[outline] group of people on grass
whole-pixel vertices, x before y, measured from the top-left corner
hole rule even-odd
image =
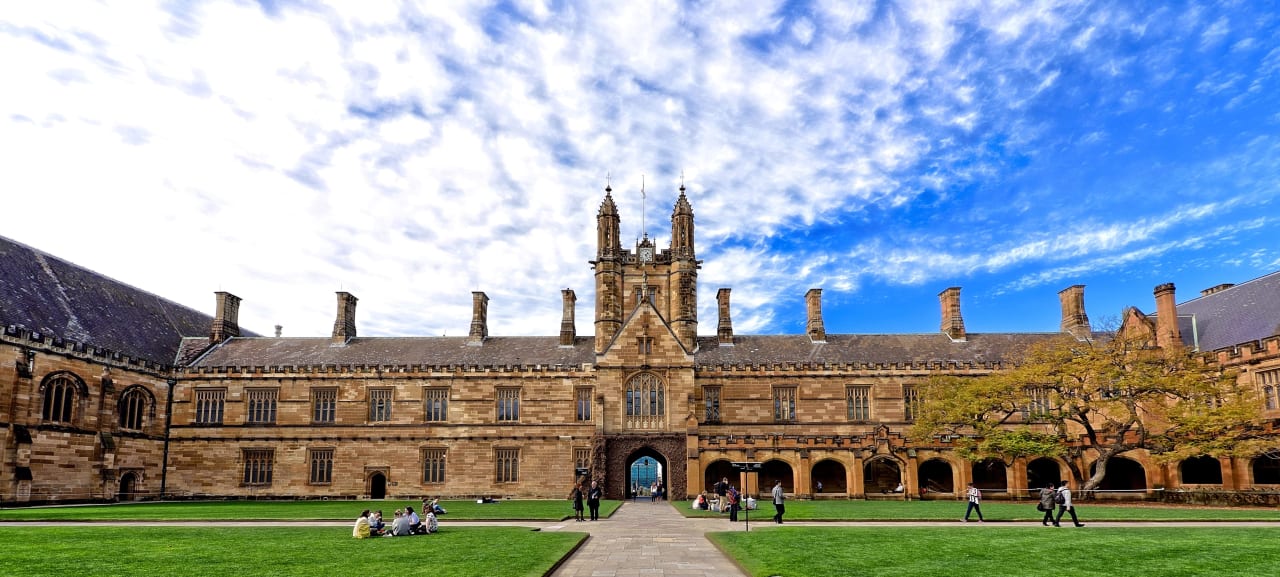
[[[385,537],[434,534],[439,530],[437,515],[448,513],[440,505],[438,499],[424,499],[422,503],[423,517],[419,516],[411,506],[396,510],[390,524],[385,523],[381,509],[371,512],[367,509],[362,511],[353,528],[353,537],[359,539],[374,537]]]

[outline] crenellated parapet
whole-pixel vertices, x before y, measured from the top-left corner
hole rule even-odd
[[[161,377],[167,376],[173,370],[171,366],[132,356],[103,347],[45,334],[19,326],[9,325],[4,328],[0,341],[16,346],[48,353],[59,354],[105,366],[114,367]]]

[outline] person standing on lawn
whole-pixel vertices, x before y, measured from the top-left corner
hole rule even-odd
[[[1059,487],[1055,499],[1059,507],[1056,519],[1053,523],[1055,527],[1059,527],[1063,514],[1069,512],[1075,527],[1084,527],[1085,525],[1079,522],[1072,502],[1072,495],[1067,482],[1064,480],[1059,482]]]
[[[976,512],[978,517],[979,522],[984,522],[981,510],[980,511],[981,491],[972,483],[968,483],[966,493],[968,504],[963,520],[965,522],[969,522],[969,517],[972,512]]]
[[[777,524],[782,524],[785,510],[784,499],[784,494],[781,482],[781,480],[776,480],[772,492],[773,501],[776,512],[774,519]]]

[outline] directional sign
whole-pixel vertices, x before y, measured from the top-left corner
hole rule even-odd
[[[581,476],[585,476],[589,473],[589,469],[586,467],[576,467],[575,470],[576,475]]]
[[[736,470],[746,472],[757,472],[763,469],[762,468],[763,462],[730,462],[731,466]]]

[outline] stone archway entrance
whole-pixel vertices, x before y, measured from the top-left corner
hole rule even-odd
[[[387,478],[383,471],[373,471],[369,476],[367,482],[368,493],[370,499],[386,499]]]
[[[670,484],[667,479],[670,468],[665,456],[649,447],[645,447],[638,450],[627,458],[626,475],[626,486],[631,497],[642,497],[647,496],[654,499],[653,487],[660,486],[669,500],[671,491]]]
[[[647,457],[658,463],[667,498],[671,500],[687,500],[688,475],[685,442],[685,436],[676,434],[654,434],[650,435],[612,435],[603,437],[604,471],[604,488],[606,499],[627,499],[636,480],[632,478],[632,465],[642,458]]]
[[[878,457],[866,462],[864,466],[864,494],[891,493],[899,484],[904,482],[902,471],[897,461],[889,457]]]

